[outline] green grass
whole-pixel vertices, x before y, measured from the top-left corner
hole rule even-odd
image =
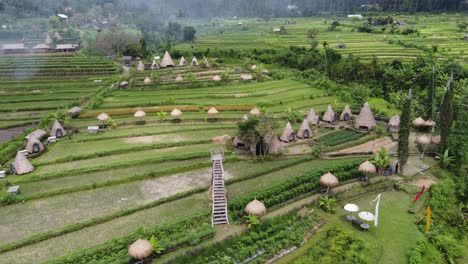
[[[343,130],[341,131],[335,132],[327,134],[319,138],[318,138],[317,142],[320,144],[324,144],[326,146],[330,146],[330,147],[345,143],[347,142],[356,140],[364,136],[364,134],[351,130]]]

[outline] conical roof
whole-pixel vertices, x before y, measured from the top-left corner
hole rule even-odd
[[[418,127],[425,126],[425,120],[421,117],[419,117],[415,119],[412,122],[413,126]]]
[[[366,161],[360,165],[358,169],[360,172],[367,173],[375,174],[377,171],[375,166],[369,161]]]
[[[156,60],[153,59],[153,61],[150,67],[151,70],[154,70],[159,69],[159,65],[157,64]]]
[[[255,116],[259,116],[261,113],[259,109],[255,107],[256,108],[253,108],[250,112],[250,114]]]
[[[298,131],[297,136],[300,138],[308,138],[312,137],[312,131],[309,125],[309,123],[307,119],[304,119],[301,126],[300,127]]]
[[[280,140],[285,142],[289,142],[291,138],[291,135],[295,135],[295,134],[290,122],[288,122],[283,131],[282,135],[280,136]]]
[[[311,108],[306,118],[310,123],[317,125],[319,122],[319,116],[317,115],[316,114],[314,109],[312,108]]]
[[[101,113],[101,114],[97,116],[97,119],[100,121],[106,121],[110,118],[109,115],[105,113]]]
[[[426,135],[421,135],[416,138],[416,143],[422,145],[427,145],[431,144],[431,138]]]
[[[279,140],[275,134],[268,134],[270,135],[266,135],[264,139],[266,144],[268,145],[268,153],[271,154],[280,154],[283,150],[283,143]]]
[[[399,127],[400,123],[400,119],[399,115],[395,115],[391,117],[389,121],[388,125],[394,127]]]
[[[139,118],[145,117],[146,115],[146,114],[143,110],[139,110],[134,113],[134,117]]]
[[[33,136],[32,136],[28,139],[25,150],[26,149],[28,153],[33,153],[42,152],[45,148],[41,141],[37,138]],[[35,144],[38,148],[36,152],[35,150]]]
[[[33,171],[34,171],[35,168],[34,167],[29,161],[23,153],[19,152],[18,151],[14,162],[13,163],[13,164],[16,174],[20,175],[29,173]]]
[[[44,43],[48,45],[52,44],[53,42],[49,35],[47,33]]]
[[[47,132],[44,130],[42,129],[38,129],[34,131],[26,136],[25,139],[28,139],[32,137],[35,137],[39,139],[42,139],[47,136]]]
[[[193,66],[199,66],[199,64],[197,59],[194,55],[191,62],[192,67]]]
[[[151,243],[149,241],[141,239],[139,239],[132,243],[128,249],[128,253],[130,257],[141,260],[146,258],[150,256],[151,255],[153,251],[153,247]]]
[[[345,118],[346,114],[348,114],[348,118],[351,118],[352,114],[351,110],[348,104],[344,107],[344,108],[340,116],[340,120],[345,121],[346,121]]]
[[[167,51],[166,51],[161,62],[160,66],[164,68],[169,67],[175,67],[175,65],[173,61],[169,52]]]
[[[175,79],[176,82],[182,82],[184,80],[182,76],[180,75],[178,75]]]
[[[369,130],[374,128],[376,126],[376,122],[371,109],[368,103],[369,102],[366,102],[361,110],[361,111],[357,118],[356,117],[355,128],[359,129],[361,127],[367,127]]]
[[[246,205],[245,212],[250,215],[262,216],[266,214],[267,210],[264,204],[256,199],[253,200]]]
[[[144,80],[144,84],[151,84],[152,82],[152,80],[148,77],[147,76]]]
[[[325,113],[322,117],[322,120],[328,122],[333,122],[335,118],[335,113],[332,108],[331,105],[328,105],[327,109]]]
[[[219,113],[219,112],[216,108],[212,107],[208,110],[207,114],[208,113],[210,115],[215,115]]]
[[[57,41],[61,41],[63,39],[61,35],[56,31],[53,36],[53,38]]]
[[[145,67],[142,61],[140,60],[137,66],[137,70],[140,71],[144,71],[145,69]]]
[[[335,176],[329,172],[328,172],[320,178],[320,184],[323,186],[334,187],[339,185],[339,182],[336,176]]]
[[[213,75],[213,80],[216,81],[221,81],[221,77],[219,75],[215,75],[214,77]]]
[[[181,59],[180,57],[179,66],[187,66],[187,61],[186,60],[182,55]]]
[[[179,117],[183,114],[182,113],[179,109],[175,108],[171,111],[171,116],[175,117]]]
[[[68,133],[67,132],[63,127],[58,121],[59,120],[54,120],[54,121],[51,127],[50,135],[53,136],[57,136],[57,131],[60,130],[62,131],[62,134],[59,136],[64,136]]]

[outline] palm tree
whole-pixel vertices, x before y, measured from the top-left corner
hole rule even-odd
[[[254,215],[249,215],[247,216],[246,217],[246,222],[248,226],[248,230],[249,229],[255,226],[260,224],[260,220],[258,216]]]
[[[168,113],[163,111],[159,111],[158,113],[157,111],[157,115],[159,119],[161,122],[165,120],[165,118],[168,114]]]
[[[319,206],[327,212],[331,212],[332,213],[334,209],[333,208],[337,200],[327,195],[324,195],[319,201]]]
[[[390,157],[387,149],[383,147],[380,148],[380,149],[375,155],[372,163],[376,165],[378,168],[378,172],[381,174],[383,174],[384,170],[390,163]]]

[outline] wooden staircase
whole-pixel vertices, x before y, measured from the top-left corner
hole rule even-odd
[[[223,149],[211,149],[211,158],[213,163],[212,172],[212,226],[217,225],[229,224],[228,215],[227,205],[227,201],[225,193],[224,174],[223,164],[224,154]]]

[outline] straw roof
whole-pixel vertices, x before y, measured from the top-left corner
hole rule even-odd
[[[359,129],[361,127],[367,127],[369,130],[374,128],[376,126],[376,122],[371,109],[368,102],[366,102],[361,110],[361,111],[357,118],[356,117],[355,128]]]
[[[320,184],[324,186],[333,187],[338,186],[339,184],[339,182],[336,176],[335,176],[329,172],[328,172],[320,178]]]
[[[259,109],[255,107],[256,108],[253,108],[250,112],[250,114],[255,116],[259,116],[261,113]]]
[[[106,121],[110,118],[109,115],[105,113],[101,113],[101,114],[97,116],[97,119],[100,121]]]
[[[193,66],[199,66],[199,63],[196,57],[194,55],[191,62],[192,67]]]
[[[63,39],[61,35],[56,31],[53,36],[53,38],[57,41],[61,41]]]
[[[126,81],[122,81],[119,85],[119,86],[124,87],[128,86],[129,84],[130,83]]]
[[[32,48],[35,49],[51,49],[51,48],[48,44],[42,43],[36,45]]]
[[[147,76],[144,80],[144,84],[151,84],[152,82],[152,80],[148,77]]]
[[[265,139],[265,142],[268,146],[268,153],[271,154],[280,154],[283,150],[283,143],[278,139],[276,135],[272,134],[265,136],[264,141]]]
[[[153,246],[152,245],[149,241],[141,239],[139,239],[132,243],[128,249],[128,253],[130,257],[141,260],[148,257],[152,254],[153,250]]]
[[[57,131],[60,130],[62,131],[62,134],[59,136],[64,136],[68,133],[67,132],[63,127],[58,121],[59,120],[54,120],[54,121],[51,128],[50,135],[53,136],[60,137],[58,136],[57,135]]]
[[[400,119],[399,115],[395,115],[391,117],[389,121],[388,125],[394,127],[399,127],[400,123]]]
[[[47,132],[45,130],[41,129],[38,129],[34,131],[26,136],[25,139],[30,139],[28,138],[34,137],[40,139],[42,139],[47,136]]]
[[[308,138],[312,137],[312,131],[310,127],[307,119],[304,119],[301,126],[300,127],[298,131],[297,136],[300,138]]]
[[[153,61],[150,67],[151,70],[154,70],[159,69],[159,65],[157,64],[156,60],[153,59]]]
[[[248,81],[252,80],[253,78],[251,74],[241,74],[241,80]]]
[[[186,60],[182,55],[181,59],[180,57],[179,66],[187,66],[187,61]]]
[[[214,77],[213,75],[213,80],[216,81],[221,81],[221,77],[219,75],[215,75]]]
[[[28,153],[33,153],[42,152],[45,148],[41,141],[37,138],[33,136],[29,138],[26,145],[26,149]],[[38,147],[37,151],[35,151],[35,145]]]
[[[267,210],[264,204],[256,199],[253,200],[246,205],[245,212],[250,215],[262,216],[266,214]]]
[[[232,140],[231,136],[230,136],[226,134],[224,135],[218,136],[214,138],[213,139],[213,143],[218,144],[226,144],[227,142]]]
[[[412,122],[413,126],[418,127],[425,126],[425,120],[423,118],[419,117],[415,119]]]
[[[77,106],[71,108],[66,112],[72,114],[76,114],[80,112],[80,111],[83,109]]]
[[[439,135],[437,136],[432,136],[431,139],[431,143],[436,145],[440,144],[441,140],[441,136]]]
[[[432,127],[436,125],[436,123],[435,122],[431,120],[427,120],[426,122],[425,120],[425,126]]]
[[[171,56],[168,51],[166,51],[161,62],[160,66],[164,68],[169,67],[175,67],[175,65],[171,57]]]
[[[137,66],[137,70],[140,71],[144,71],[145,69],[144,63],[140,60]]]
[[[215,115],[219,113],[219,112],[216,108],[212,107],[208,110],[207,114],[208,113],[210,115]]]
[[[243,140],[240,138],[236,136],[233,140],[233,146],[237,148],[238,146],[239,148],[239,144],[243,145],[242,149],[249,149],[250,145],[247,141]]]
[[[249,119],[247,115],[245,113],[242,119],[245,121]]]
[[[331,105],[328,105],[327,109],[325,113],[322,117],[322,120],[328,122],[333,122],[335,118],[335,113],[332,108]]]
[[[348,104],[344,107],[344,108],[340,116],[340,120],[345,121],[346,121],[345,119],[345,115],[348,114],[348,118],[350,119],[352,115],[351,109],[350,108]]]
[[[377,171],[376,167],[369,161],[366,161],[360,165],[358,169],[360,172],[367,173],[375,174]]]
[[[139,110],[134,113],[134,117],[139,118],[145,117],[146,115],[146,114],[143,110]]]
[[[175,79],[176,82],[180,82],[184,80],[182,76],[178,75]]]
[[[182,113],[179,109],[175,108],[171,111],[171,116],[174,117],[178,117],[182,116]]]
[[[19,152],[18,151],[15,160],[12,164],[16,173],[16,174],[20,175],[25,174],[32,172],[35,168],[34,167],[29,161],[23,153]]]
[[[295,134],[290,122],[288,122],[283,131],[282,135],[280,136],[280,140],[284,142],[290,142],[291,136],[292,135],[294,136]]]
[[[416,143],[422,145],[426,145],[431,144],[431,138],[426,135],[421,135],[416,138]]]
[[[317,125],[319,122],[319,116],[317,115],[316,114],[314,109],[312,108],[311,108],[306,118],[310,123]]]

